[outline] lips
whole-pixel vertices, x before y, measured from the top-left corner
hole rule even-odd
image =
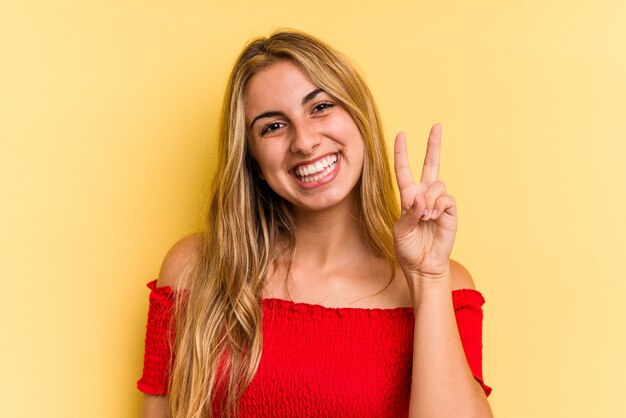
[[[311,186],[331,180],[335,176],[331,176],[335,169],[339,161],[339,153],[329,154],[316,160],[303,164],[297,166],[291,170],[293,174],[300,183],[309,186]]]

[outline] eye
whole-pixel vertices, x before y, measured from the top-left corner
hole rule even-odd
[[[285,124],[280,122],[271,122],[263,127],[260,132],[260,135],[265,135],[273,132],[279,129],[284,126],[285,126]]]
[[[334,103],[330,102],[323,102],[318,104],[313,107],[313,113],[317,113],[325,111],[333,107],[334,105]]]

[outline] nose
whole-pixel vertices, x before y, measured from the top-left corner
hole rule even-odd
[[[321,139],[319,134],[313,127],[306,123],[302,123],[300,124],[294,124],[293,128],[291,144],[291,151],[294,153],[309,154],[313,153],[320,143]]]

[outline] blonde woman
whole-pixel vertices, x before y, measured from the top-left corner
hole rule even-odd
[[[482,298],[464,267],[449,258],[458,226],[455,202],[438,178],[441,135],[439,124],[431,129],[421,178],[415,181],[409,169],[405,134],[396,137],[394,163],[401,204],[397,204],[381,124],[370,90],[346,58],[331,47],[309,35],[294,31],[284,31],[250,42],[236,62],[227,86],[220,131],[218,165],[204,231],[178,241],[165,257],[158,280],[149,284],[151,290],[144,373],[137,386],[145,395],[143,417],[488,417],[492,415],[486,397],[491,390],[482,382],[481,349]]]

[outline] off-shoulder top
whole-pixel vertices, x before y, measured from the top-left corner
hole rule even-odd
[[[257,372],[238,403],[240,417],[407,417],[411,383],[414,316],[412,308],[333,308],[272,298],[262,299],[262,325],[263,351]],[[150,291],[143,374],[136,386],[141,392],[154,395],[167,395],[167,390],[170,352],[169,339],[174,293],[169,287],[156,287],[156,280],[148,283]],[[482,379],[482,314],[483,296],[478,291],[470,289],[452,290],[452,299],[461,340],[469,366],[474,376],[488,396],[491,390]]]

